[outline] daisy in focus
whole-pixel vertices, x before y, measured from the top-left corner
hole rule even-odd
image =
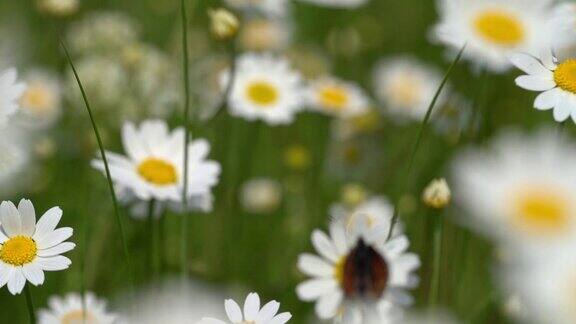
[[[271,301],[260,308],[260,299],[258,293],[250,293],[247,297],[244,304],[243,311],[241,308],[234,300],[228,299],[225,302],[225,309],[229,322],[211,318],[204,318],[197,324],[225,324],[229,323],[236,324],[248,323],[261,324],[283,324],[288,322],[292,316],[289,312],[277,313],[281,304],[276,301]]]
[[[324,320],[334,319],[347,324],[357,324],[369,322],[384,323],[398,319],[403,314],[403,307],[411,305],[413,301],[407,290],[416,286],[419,280],[414,272],[420,265],[420,260],[416,255],[406,252],[409,242],[405,235],[397,236],[386,242],[382,237],[388,229],[384,223],[371,228],[366,218],[349,228],[341,221],[335,221],[330,224],[330,237],[318,229],[312,233],[312,244],[320,256],[305,253],[299,256],[298,269],[312,278],[298,285],[296,290],[299,298],[304,301],[316,301],[315,310],[318,317]]]
[[[288,124],[292,122],[296,113],[302,110],[304,105],[302,80],[300,74],[291,68],[287,60],[267,54],[245,54],[237,59],[237,65],[229,100],[229,106],[230,114],[252,121],[260,119],[271,125]],[[229,71],[222,73],[221,84],[224,90],[230,79],[230,74]]]
[[[527,90],[541,92],[536,98],[534,103],[534,107],[539,110],[553,110],[554,121],[561,122],[567,120],[570,116],[576,123],[576,59],[571,58],[560,62],[548,51],[544,51],[539,60],[527,54],[516,54],[511,59],[514,65],[527,74],[516,78],[516,84],[520,87]]]
[[[440,72],[411,57],[401,56],[382,60],[375,69],[373,80],[376,96],[389,112],[400,121],[408,119],[414,120],[419,122],[423,119],[432,100],[442,80],[442,76]],[[439,99],[438,106],[442,105],[445,102],[446,96],[442,94]]]
[[[116,185],[130,190],[138,199],[147,201],[152,199],[156,201],[182,203],[182,194],[184,182],[183,176],[184,170],[184,129],[180,127],[170,132],[166,123],[161,120],[149,120],[144,122],[138,127],[129,122],[124,124],[122,132],[122,141],[127,157],[111,152],[106,152],[110,166],[110,173]],[[188,173],[188,198],[211,196],[211,190],[218,183],[220,172],[220,164],[214,161],[207,160],[210,148],[209,143],[201,138],[190,142],[188,149],[189,158]],[[102,160],[98,159],[93,161],[92,165],[97,169],[104,172],[104,164]]]
[[[19,101],[21,97],[26,89],[25,83],[19,82],[17,80],[17,72],[14,68],[0,72],[0,125],[5,124],[10,116],[12,116],[19,109]]]
[[[535,135],[528,136],[521,133],[511,132],[500,135],[487,150],[471,149],[461,154],[454,164],[455,196],[460,204],[470,211],[471,218],[469,222],[474,229],[514,248],[532,251],[536,248],[560,246],[575,236],[576,227],[576,170],[572,167],[576,161],[576,146],[566,138],[559,138],[557,132],[550,130],[543,130]]]
[[[349,118],[361,115],[365,113],[369,110],[369,101],[363,90],[357,85],[351,82],[342,81],[332,77],[322,77],[310,83],[307,93],[308,102],[314,110],[322,112],[326,114],[343,118]]]
[[[111,324],[116,323],[117,316],[108,312],[106,301],[98,299],[93,293],[89,292],[84,295],[84,301],[80,294],[74,293],[70,293],[63,297],[55,296],[50,297],[48,303],[50,309],[43,309],[39,311],[38,324],[59,324],[84,323],[105,324]]]
[[[357,8],[366,4],[370,0],[302,0],[300,1],[306,2],[320,6],[332,8],[336,8],[351,9]]]
[[[463,55],[477,66],[498,73],[504,72],[510,68],[509,56],[519,52],[536,53],[560,43],[567,34],[559,32],[558,23],[553,19],[554,14],[551,0],[513,0],[509,1],[493,0],[478,1],[472,0],[438,0],[440,21],[432,31],[433,39],[448,46],[454,52],[458,52],[466,43],[466,49]]]
[[[65,241],[73,235],[73,229],[68,227],[55,229],[62,216],[62,210],[56,206],[48,210],[36,223],[36,215],[34,207],[30,200],[22,199],[17,208],[11,201],[3,201],[0,206],[0,287],[6,285],[10,293],[14,295],[21,293],[27,281],[36,286],[43,284],[45,278],[44,271],[57,271],[67,269],[71,263],[70,258],[60,255],[73,249],[76,244]]]

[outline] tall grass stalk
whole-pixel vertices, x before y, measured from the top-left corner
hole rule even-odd
[[[182,35],[183,75],[184,101],[183,118],[185,131],[184,148],[184,164],[182,198],[183,212],[181,231],[181,275],[183,279],[186,279],[188,272],[189,257],[188,248],[189,217],[191,216],[188,207],[188,178],[189,168],[188,163],[189,157],[190,127],[194,120],[190,120],[190,85],[189,68],[188,45],[188,24],[186,4],[186,0],[181,0],[181,9]]]
[[[449,78],[454,68],[459,62],[466,47],[466,43],[461,49],[447,70],[429,106],[428,106],[426,114],[421,124],[408,164],[406,176],[406,180],[399,196],[396,201],[391,225],[388,232],[387,239],[389,240],[392,236],[393,231],[399,217],[399,200],[406,191],[411,181],[411,175],[414,162],[425,132],[437,101]]]
[[[67,47],[62,39],[60,42],[69,64],[71,67],[76,81],[81,92],[82,96],[98,145],[101,156],[104,164],[107,181],[113,205],[115,217],[120,234],[120,238],[123,249],[124,258],[126,263],[129,281],[132,286],[134,286],[133,275],[125,232],[115,191],[109,167],[108,161],[100,134],[86,93]]]
[[[442,251],[443,231],[443,224],[444,220],[440,212],[432,212],[432,217],[436,218],[434,219],[435,227],[434,225],[433,244],[433,264],[431,282],[429,293],[429,306],[436,306],[438,301],[440,282]]]
[[[29,313],[29,320],[30,324],[35,324],[37,323],[35,309],[32,297],[29,286],[29,284],[26,284],[24,288],[25,295],[28,313]]]

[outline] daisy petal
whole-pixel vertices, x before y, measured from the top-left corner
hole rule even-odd
[[[273,319],[266,323],[267,324],[284,324],[288,322],[292,317],[291,313],[287,312],[285,312],[275,316]]]
[[[557,86],[552,79],[545,78],[538,76],[523,75],[515,79],[516,84],[520,87],[532,91],[544,91],[549,90]]]
[[[39,266],[34,263],[30,263],[25,265],[22,267],[22,272],[26,279],[30,282],[35,286],[36,286],[40,285],[44,283],[44,273],[40,268]]]
[[[43,257],[47,257],[59,255],[67,252],[75,248],[75,244],[71,242],[65,242],[60,244],[59,244],[47,249],[42,249],[38,251],[38,256]]]
[[[63,242],[69,238],[73,235],[73,229],[69,227],[62,227],[64,228],[59,228],[44,236],[44,237],[37,240],[37,243],[40,249],[47,249],[55,246]]]
[[[569,95],[565,95],[556,106],[553,111],[553,116],[556,122],[562,122],[566,120],[570,115],[573,110],[576,109],[572,100],[570,100],[570,96]]]
[[[37,257],[36,260],[37,263],[40,268],[45,271],[57,271],[67,269],[71,263],[70,259],[66,257],[59,255],[61,256],[47,257]]]
[[[43,213],[45,214],[41,217],[36,225],[36,230],[33,237],[37,242],[42,239],[47,235],[54,231],[62,216],[63,212],[59,207],[54,207]]]
[[[9,237],[16,236],[22,234],[21,229],[21,221],[19,213],[16,207],[12,202],[8,201],[3,201],[0,205],[0,222],[4,231]]]
[[[22,228],[22,233],[28,236],[32,236],[34,234],[36,223],[36,216],[34,207],[31,201],[26,199],[23,199],[19,202],[18,209],[21,218]]]
[[[270,320],[275,316],[279,309],[280,305],[278,302],[274,301],[270,301],[262,307],[255,319],[256,324],[257,323],[269,323]]]
[[[243,321],[243,317],[242,312],[239,306],[234,300],[229,299],[225,301],[225,310],[227,315],[229,319],[232,323],[240,323]]]
[[[20,269],[14,269],[12,275],[9,279],[7,285],[9,292],[14,295],[20,294],[22,291],[26,282],[26,279]]]
[[[335,291],[335,292],[324,295],[319,299],[315,306],[316,314],[322,319],[328,319],[332,318],[337,314],[338,310],[343,298],[342,291]]]
[[[7,265],[2,262],[0,262],[0,288],[7,284],[12,275],[15,270],[14,266]]]
[[[254,321],[260,309],[260,301],[259,297],[257,293],[250,293],[246,299],[245,301],[244,308],[244,319],[249,322]]]
[[[338,287],[338,283],[333,279],[312,279],[304,282],[298,285],[296,289],[297,294],[299,298],[304,301],[312,301],[317,299],[328,292],[336,290]]]
[[[317,252],[325,258],[333,262],[337,262],[339,258],[334,246],[328,237],[321,231],[315,230],[312,235],[312,242]]]
[[[512,56],[511,61],[515,66],[530,75],[535,75],[544,77],[548,78],[552,78],[553,74],[551,71],[543,66],[542,63],[532,56],[527,54],[522,53]]]
[[[311,276],[324,277],[332,277],[334,274],[334,267],[322,259],[314,255],[308,254],[302,254],[298,260],[298,269],[304,273]]]
[[[534,103],[534,107],[539,110],[546,110],[554,108],[559,102],[562,96],[562,92],[559,88],[555,88],[544,92],[538,95]]]

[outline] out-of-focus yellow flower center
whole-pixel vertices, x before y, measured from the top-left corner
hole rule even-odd
[[[309,167],[311,163],[311,157],[309,152],[307,148],[301,145],[293,145],[286,149],[284,156],[285,164],[290,168],[296,170],[303,170]]]
[[[35,241],[31,238],[27,236],[15,236],[6,241],[0,248],[0,259],[5,263],[10,264],[16,266],[21,266],[29,263],[33,261],[37,254],[37,246]]]
[[[512,47],[523,41],[525,37],[525,29],[522,22],[514,13],[507,12],[503,10],[487,10],[478,15],[473,22],[476,32],[485,40],[489,42],[494,43],[500,46],[508,47]]]
[[[515,204],[514,223],[524,230],[537,235],[546,235],[557,234],[567,229],[567,225],[569,218],[570,201],[568,197],[561,192],[547,188],[538,187],[540,188],[524,188],[516,197]]]
[[[49,89],[44,86],[40,85],[29,85],[24,93],[21,98],[21,105],[29,110],[34,113],[41,113],[45,112],[51,108],[50,106],[53,104],[53,94]]]
[[[97,320],[93,315],[88,312],[84,315],[84,312],[81,310],[75,310],[64,314],[61,318],[61,323],[64,324],[98,324]]]
[[[576,59],[570,59],[560,64],[554,72],[554,80],[557,85],[562,89],[576,94]]]
[[[345,272],[344,274],[344,268],[346,260],[346,257],[342,257],[335,265],[334,270],[334,276],[338,283],[343,284]]]
[[[390,96],[395,103],[403,107],[408,108],[412,108],[419,103],[420,99],[421,88],[421,84],[417,78],[409,75],[405,75],[399,77],[392,82],[390,89]]]
[[[277,87],[270,83],[265,81],[258,81],[250,84],[247,88],[246,93],[249,99],[254,103],[261,107],[265,107],[270,106],[274,104],[278,101],[279,97],[279,93]]]
[[[160,159],[154,158],[148,158],[141,163],[138,167],[138,173],[145,179],[149,182],[159,186],[175,184],[177,181],[177,173],[175,167],[170,163]]]
[[[345,88],[337,86],[326,86],[321,89],[319,94],[320,100],[320,104],[325,108],[331,110],[337,111],[341,110],[345,108],[349,101],[349,96],[347,91]]]

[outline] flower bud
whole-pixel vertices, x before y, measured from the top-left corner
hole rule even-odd
[[[231,38],[235,36],[239,28],[239,21],[237,17],[231,12],[227,10],[222,8],[214,9],[209,11],[209,15],[211,20],[211,31],[214,36],[219,39],[224,40]]]
[[[439,209],[446,207],[450,203],[451,197],[451,191],[445,179],[434,179],[424,190],[422,198],[424,203],[429,207]]]

